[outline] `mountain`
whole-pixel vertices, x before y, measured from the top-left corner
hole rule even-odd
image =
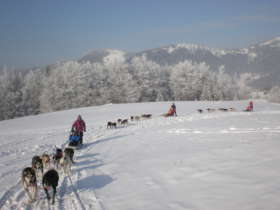
[[[279,209],[279,191],[280,155],[279,151],[280,143],[279,139],[280,127],[280,105],[261,101],[254,101],[254,112],[249,113],[241,111],[247,105],[249,101],[189,102],[176,102],[178,117],[166,118],[160,115],[168,111],[170,102],[117,104],[111,104],[49,113],[9,120],[0,122],[0,210],[23,209],[82,210],[160,210],[181,209],[196,210],[201,209],[230,210],[243,209],[250,210],[265,209],[274,210]],[[38,192],[39,200],[31,204],[27,203],[27,196],[22,186],[20,179],[23,168],[31,165],[31,160],[34,155],[51,154],[55,151],[55,146],[60,147],[66,146],[70,128],[79,113],[83,117],[87,125],[87,130],[84,135],[84,146],[75,152],[71,175],[64,175],[63,170],[58,170],[60,178],[57,189],[56,204],[49,206],[41,184],[42,176],[38,176],[39,187]],[[148,113],[153,114],[152,118],[135,122],[130,120],[127,126],[118,125],[117,129],[106,129],[107,121],[115,121],[119,118],[123,119]],[[234,107],[239,111],[233,112],[209,112],[198,113],[196,109],[217,108],[221,107]]]
[[[251,73],[257,75],[260,77],[251,84],[254,87],[262,89],[270,88],[276,85],[280,85],[280,66],[279,62],[280,58],[280,37],[273,38],[274,39],[253,45],[246,48],[236,49],[216,49],[194,44],[177,44],[154,49],[147,50],[131,54],[118,50],[104,50],[94,51],[86,55],[79,60],[81,63],[86,61],[93,62],[107,63],[118,62],[128,62],[136,56],[146,56],[146,58],[163,66],[166,65],[174,65],[180,62],[187,60],[198,63],[204,62],[209,66],[211,70],[216,71],[218,70],[220,66],[224,66],[224,71],[232,75],[244,73]]]

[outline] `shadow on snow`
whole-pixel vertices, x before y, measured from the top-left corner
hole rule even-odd
[[[106,175],[92,175],[78,181],[78,189],[81,190],[93,190],[102,188],[107,185],[110,184],[113,180],[110,176]]]
[[[94,145],[102,143],[113,140],[123,138],[121,137],[130,136],[128,135],[119,135],[117,136],[110,137],[106,138],[100,139],[99,140],[88,143],[85,143],[83,148],[86,148],[91,146]]]

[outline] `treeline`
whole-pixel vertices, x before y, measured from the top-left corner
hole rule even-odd
[[[21,116],[94,105],[99,105],[109,103],[122,103],[176,100],[232,100],[245,99],[251,96],[252,90],[247,84],[251,77],[250,73],[239,76],[233,77],[223,72],[223,65],[217,70],[212,70],[204,63],[194,63],[187,61],[171,66],[161,66],[143,57],[136,57],[128,63],[123,63],[107,64],[70,61],[61,63],[41,69],[31,70],[25,73],[4,69],[0,70],[0,120],[9,119]],[[279,87],[272,90],[273,98],[279,98]]]

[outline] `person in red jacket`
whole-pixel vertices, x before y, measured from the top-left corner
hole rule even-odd
[[[248,106],[247,107],[245,111],[252,112],[253,110],[253,103],[254,102],[250,101]]]
[[[251,100],[249,103],[250,110],[253,111],[253,102]]]
[[[77,120],[73,123],[72,127],[72,131],[76,133],[75,134],[80,136],[80,143],[83,144],[83,132],[86,132],[86,125],[84,121],[81,116],[82,115],[78,115],[78,116]]]
[[[176,107],[175,103],[174,102],[171,106],[173,110],[173,116],[177,116]]]

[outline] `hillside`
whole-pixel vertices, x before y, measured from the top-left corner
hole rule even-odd
[[[0,209],[6,210],[15,209],[48,209],[44,192],[40,189],[40,200],[31,205],[26,204],[27,198],[19,181],[22,168],[30,165],[32,156],[41,154],[45,152],[52,153],[55,146],[65,146],[71,124],[80,113],[87,123],[87,131],[84,137],[85,146],[77,151],[74,158],[76,162],[70,177],[65,177],[61,171],[56,204],[49,209],[69,210],[74,209],[117,210],[140,210],[147,209],[151,210],[184,209],[231,210],[240,209],[249,210],[278,209],[280,204],[279,197],[279,167],[280,105],[261,101],[254,101],[255,111],[251,113],[242,112],[249,101],[207,102],[200,102],[176,102],[179,117],[165,118],[160,115],[168,110],[170,102],[120,104],[116,105],[109,104],[105,105],[50,113],[4,121],[0,121],[0,166]],[[106,121],[114,121],[119,118],[127,118],[132,115],[138,115],[148,113],[154,114],[152,119],[135,122],[130,121],[128,126],[120,126],[116,129],[106,129]],[[238,111],[232,112],[197,113],[196,109],[217,108],[235,107]]]

